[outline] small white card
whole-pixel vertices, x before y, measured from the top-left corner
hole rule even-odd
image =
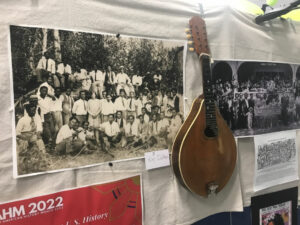
[[[145,161],[146,169],[149,170],[162,167],[169,166],[170,164],[169,153],[168,149],[164,149],[166,150],[162,150],[150,152],[146,152],[145,155]]]

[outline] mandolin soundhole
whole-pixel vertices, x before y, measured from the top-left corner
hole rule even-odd
[[[218,136],[217,135],[217,128],[213,128],[209,126],[207,126],[204,131],[205,136],[211,138]]]

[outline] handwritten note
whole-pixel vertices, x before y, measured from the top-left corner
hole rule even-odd
[[[163,150],[150,152],[145,153],[145,159],[146,169],[149,170],[162,167],[169,166],[170,164],[169,153],[168,149]]]

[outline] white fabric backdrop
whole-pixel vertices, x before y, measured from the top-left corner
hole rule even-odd
[[[29,197],[55,192],[63,189],[116,179],[122,178],[132,174],[142,173],[144,189],[144,214],[145,224],[189,224],[209,215],[223,211],[241,211],[243,204],[238,169],[241,168],[241,172],[244,201],[245,205],[249,204],[249,197],[252,193],[253,162],[254,152],[252,139],[243,139],[239,144],[239,156],[240,162],[226,188],[214,198],[206,199],[192,195],[178,185],[170,167],[149,171],[144,170],[144,160],[137,160],[117,163],[111,168],[106,164],[94,167],[18,179],[12,179],[12,111],[10,91],[10,65],[8,40],[9,36],[8,24],[30,25],[78,30],[82,31],[115,33],[138,36],[144,36],[157,38],[185,40],[184,28],[187,27],[189,18],[199,14],[199,5],[193,1],[175,0],[170,1],[152,0],[109,0],[55,0],[49,1],[27,0],[0,1],[0,100],[1,104],[0,117],[0,202]],[[254,17],[240,12],[228,7],[205,8],[208,33],[212,54],[215,59],[234,59],[267,60],[299,63],[299,39],[299,25],[280,21],[268,24],[265,28],[256,25],[252,22]],[[189,52],[186,62],[186,81],[185,86],[186,108],[189,108],[191,102],[201,91],[201,82],[197,57]]]

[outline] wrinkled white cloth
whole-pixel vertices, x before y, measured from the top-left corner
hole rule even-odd
[[[12,173],[13,166],[12,157],[12,140],[13,102],[11,94],[10,46],[7,44],[9,39],[8,24],[23,25],[32,25],[36,26],[93,32],[102,32],[114,34],[128,35],[177,40],[185,40],[184,30],[188,25],[188,19],[195,15],[199,15],[199,5],[194,1],[174,0],[170,1],[150,0],[79,0],[75,1],[67,0],[62,1],[56,0],[49,1],[29,0],[0,1],[1,16],[0,25],[0,100],[1,104],[0,115],[0,202],[36,196],[59,191],[64,189],[119,179],[141,172],[143,181],[144,223],[148,225],[155,224],[171,225],[176,224],[190,224],[209,215],[223,211],[237,211],[242,210],[242,205],[250,205],[250,198],[253,194],[254,150],[253,138],[239,139],[239,162],[234,173],[227,186],[215,198],[207,199],[195,196],[189,193],[178,184],[170,167],[149,171],[145,171],[144,159],[118,162],[111,167],[106,164],[88,168],[41,175],[13,180]],[[241,12],[229,7],[221,5],[209,8],[204,6],[209,44],[214,59],[225,60],[242,60],[284,62],[300,64],[300,23],[285,21],[278,19],[259,25],[254,23],[254,16]],[[185,108],[187,113],[193,99],[202,91],[201,70],[196,53],[187,53],[186,57],[184,94]],[[266,191],[285,188],[296,183],[279,186]],[[241,195],[240,179],[242,187]]]

